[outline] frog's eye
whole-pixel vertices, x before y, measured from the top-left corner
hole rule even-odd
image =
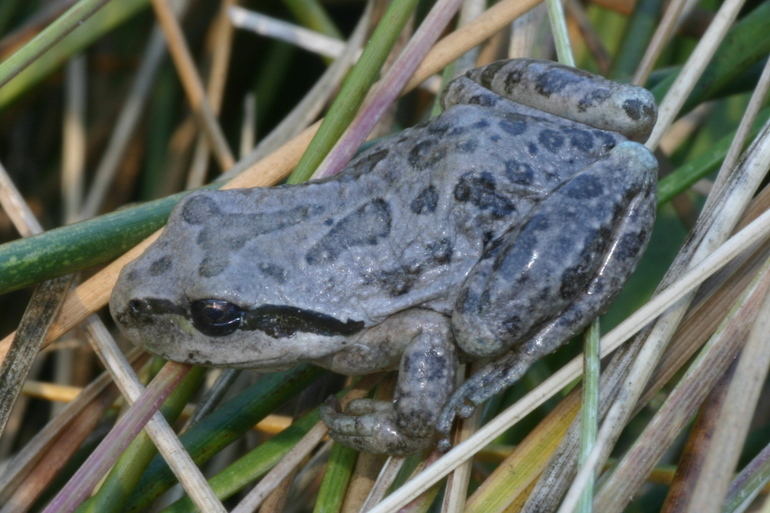
[[[231,334],[237,330],[241,323],[243,311],[237,306],[227,301],[216,299],[204,299],[191,301],[191,311],[193,323],[196,329],[205,335],[214,337],[225,336]]]

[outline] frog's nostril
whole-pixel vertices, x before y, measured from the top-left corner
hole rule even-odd
[[[150,302],[146,300],[142,299],[133,299],[128,302],[128,307],[131,312],[135,314],[149,314],[152,312],[152,308]]]

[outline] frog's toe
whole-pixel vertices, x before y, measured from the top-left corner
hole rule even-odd
[[[320,413],[323,420],[329,428],[331,437],[338,442],[363,452],[398,455],[409,454],[429,447],[432,441],[432,437],[417,437],[406,434],[397,427],[395,411],[391,404],[383,401],[365,400],[359,400],[351,402],[346,413],[341,412],[338,401],[334,398],[330,398],[321,407]]]
[[[474,413],[477,404],[472,402],[472,399],[462,386],[452,396],[447,402],[441,412],[436,423],[436,430],[439,436],[439,440],[437,444],[437,448],[441,453],[446,452],[451,448],[450,435],[450,431],[455,418],[468,418]]]
[[[400,456],[411,454],[429,448],[432,442],[432,438],[425,438],[419,439],[406,437],[395,433],[390,434],[395,436],[372,438],[373,437],[354,435],[344,435],[336,433],[330,433],[332,437],[335,441],[359,451],[375,454],[384,454]]]
[[[445,452],[451,448],[449,437],[450,431],[455,418],[468,418],[475,412],[476,408],[494,395],[505,389],[517,381],[528,369],[534,357],[519,350],[515,350],[508,353],[488,364],[474,374],[459,387],[446,402],[435,424],[439,439],[437,447],[441,452]]]
[[[365,398],[352,400],[347,406],[345,412],[349,415],[365,415],[385,410],[392,409],[392,403],[388,401],[384,401]]]

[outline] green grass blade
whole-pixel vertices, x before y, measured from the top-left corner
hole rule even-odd
[[[106,513],[120,510],[139,481],[144,471],[158,451],[146,431],[142,431],[119,458],[99,489],[98,493],[89,499],[78,508],[77,513]],[[177,420],[192,395],[198,387],[206,372],[205,367],[193,367],[187,375],[166,401],[160,410],[171,425]]]
[[[315,505],[314,509],[314,513],[335,513],[341,510],[346,495],[348,484],[356,462],[358,452],[355,450],[337,443],[335,443],[332,449]]]
[[[0,84],[4,84],[0,89],[0,110],[60,68],[67,59],[81,51],[147,6],[150,0],[119,0],[111,2],[81,24],[78,17],[68,16],[69,11],[12,56],[0,65]],[[104,0],[83,0],[70,10],[82,5],[104,3]],[[78,12],[82,12],[83,8],[79,7]]]
[[[239,437],[281,404],[315,382],[325,371],[313,366],[303,365],[289,371],[265,375],[262,379],[234,398],[223,405],[184,434],[180,438],[185,447],[197,464],[204,463]],[[131,496],[127,507],[127,511],[145,511],[151,502],[177,482],[175,477],[163,459],[156,455],[136,489]],[[220,490],[214,489],[220,497]]]
[[[6,293],[26,286],[108,261],[122,254],[164,225],[174,205],[186,193],[181,193],[172,196],[108,214],[86,221],[48,231],[41,234],[0,245],[0,293]]]
[[[401,31],[409,18],[416,4],[416,0],[395,0],[390,6],[375,30],[363,53],[343,84],[340,92],[337,96],[322,124],[294,171],[286,181],[291,184],[300,183],[309,179],[355,116],[365,97],[366,93],[377,78],[384,63]]]

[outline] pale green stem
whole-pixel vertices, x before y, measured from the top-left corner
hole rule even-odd
[[[582,398],[579,465],[582,466],[588,457],[594,445],[597,436],[598,424],[599,381],[600,373],[600,322],[598,316],[589,326],[584,333],[583,374],[583,393]],[[585,487],[578,506],[577,513],[590,513],[592,510],[594,481],[592,477]]]
[[[110,0],[81,0],[67,11],[44,30],[5,61],[0,64],[0,88],[42,55],[49,49],[80,25]]]
[[[568,34],[563,7],[560,0],[546,0],[547,10],[548,10],[551,27],[556,45],[556,50],[559,62],[566,65],[574,67],[575,62]]]

